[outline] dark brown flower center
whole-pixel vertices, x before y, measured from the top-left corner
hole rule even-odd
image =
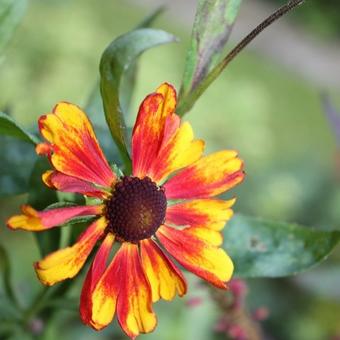
[[[108,227],[116,236],[119,240],[135,243],[141,240],[151,237],[157,230],[164,221],[166,212],[167,200],[163,188],[156,185],[150,178],[146,177],[142,179],[130,176],[124,176],[115,186],[111,199],[106,204],[106,216],[109,221]]]

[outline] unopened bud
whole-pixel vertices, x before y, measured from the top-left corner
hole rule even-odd
[[[185,302],[186,306],[191,308],[196,307],[202,304],[203,303],[203,299],[200,297],[194,297],[190,298]]]
[[[231,325],[228,330],[228,333],[231,338],[237,340],[246,340],[247,338],[245,330],[240,326],[238,325]]]
[[[34,318],[36,319],[33,319],[29,322],[28,327],[30,331],[33,335],[40,335],[43,331],[44,327],[44,323],[42,319],[38,318]]]
[[[269,315],[269,312],[268,308],[263,306],[263,307],[258,308],[254,311],[253,316],[254,319],[258,321],[262,321],[267,319]]]

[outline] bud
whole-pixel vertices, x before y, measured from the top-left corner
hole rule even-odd
[[[30,331],[33,335],[40,335],[43,331],[44,327],[44,323],[42,319],[38,318],[34,318],[36,319],[33,319],[29,322],[28,327]]]
[[[254,320],[258,321],[262,321],[266,320],[269,316],[269,311],[267,307],[263,306],[258,308],[254,311],[253,316]]]
[[[247,338],[246,332],[245,331],[241,326],[237,325],[231,325],[228,330],[228,334],[232,339],[239,340],[246,340]]]
[[[203,299],[200,297],[191,297],[193,298],[189,298],[185,303],[187,307],[191,308],[196,307],[202,304],[203,303]]]
[[[239,279],[233,279],[229,284],[229,286],[230,290],[235,297],[243,297],[246,295],[247,291],[247,286],[245,282],[243,280]]]

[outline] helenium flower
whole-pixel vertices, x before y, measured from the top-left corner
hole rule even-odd
[[[151,304],[161,299],[170,300],[177,294],[182,297],[187,291],[186,281],[173,259],[177,260],[183,267],[220,288],[226,288],[233,271],[232,261],[221,247],[222,241],[221,230],[232,215],[231,208],[235,200],[222,200],[214,197],[232,188],[244,179],[243,164],[235,151],[226,150],[203,156],[204,142],[195,138],[189,122],[181,123],[180,117],[175,114],[176,102],[176,92],[172,86],[165,83],[145,98],[140,107],[132,135],[132,174],[120,176],[113,171],[100,148],[91,124],[84,112],[75,105],[64,102],[57,104],[52,113],[41,116],[39,120],[40,131],[46,142],[37,145],[37,152],[48,157],[53,168],[43,175],[43,181],[50,188],[65,192],[77,193],[98,199],[100,203],[94,205],[65,207],[39,211],[27,205],[22,207],[22,214],[10,218],[7,223],[10,228],[34,231],[40,231],[59,226],[79,216],[96,216],[95,220],[80,236],[74,245],[54,252],[35,264],[36,273],[43,284],[50,285],[75,276],[80,271],[96,244],[101,242],[85,279],[80,300],[80,312],[83,322],[98,330],[110,324],[116,313],[120,325],[127,335],[134,339],[138,334],[152,331],[158,323]],[[119,249],[110,261],[113,243],[119,244]]]

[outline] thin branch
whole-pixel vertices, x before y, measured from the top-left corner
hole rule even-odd
[[[262,22],[241,41],[216,67],[214,67],[204,80],[184,98],[180,98],[179,104],[177,108],[177,114],[182,116],[191,109],[194,104],[199,97],[220,74],[229,63],[251,42],[265,29],[284,15],[289,12],[296,7],[302,4],[306,0],[291,0],[281,7]]]
[[[305,0],[292,0],[286,4],[281,7],[276,11],[268,17],[261,23],[242,40],[223,60],[221,64],[222,68],[224,68],[255,38],[265,29],[269,26],[274,22],[293,9],[298,6],[302,4]]]

